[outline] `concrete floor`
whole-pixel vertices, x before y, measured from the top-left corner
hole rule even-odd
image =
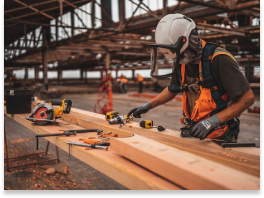
[[[181,101],[171,101],[167,103],[149,111],[148,113],[142,115],[142,118],[138,119],[134,119],[135,122],[139,122],[144,119],[153,120],[155,126],[161,125],[162,126],[169,129],[173,129],[179,131],[181,125],[179,120],[182,116]],[[259,148],[260,146],[260,114],[247,113],[247,111],[242,113],[240,118],[241,124],[238,142],[252,142],[256,143]],[[113,104],[114,110],[116,110],[121,114],[126,114],[133,108],[144,104],[150,100],[149,98],[145,98],[133,97],[129,96],[132,92],[131,93],[119,94],[113,93]],[[72,100],[73,104],[73,107],[81,109],[90,111],[94,111],[94,106],[97,100],[98,94],[64,94],[60,99],[66,98]],[[260,97],[256,96],[256,100],[254,105],[259,106],[259,98]]]

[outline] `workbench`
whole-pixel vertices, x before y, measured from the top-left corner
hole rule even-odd
[[[59,126],[54,125],[38,126],[25,119],[29,114],[4,114],[6,115],[37,134],[55,133],[59,133],[65,130],[80,129],[88,128],[93,129],[102,129],[104,132],[111,131],[120,135],[116,138],[110,137],[110,145],[108,150],[96,149],[71,145],[70,154],[130,189],[139,190],[159,189],[168,190],[196,189],[207,190],[219,190],[223,189],[242,190],[260,190],[260,149],[252,147],[244,148],[223,148],[208,139],[200,140],[193,138],[180,138],[180,132],[168,129],[160,133],[156,128],[148,129],[139,128],[139,123],[133,121],[120,128],[118,124],[112,126],[105,120],[105,116],[91,112],[78,109],[72,107],[70,114],[63,114],[59,120],[58,118]],[[76,136],[45,137],[45,139],[67,152],[69,148],[68,141],[83,143],[82,139],[93,136],[90,134],[78,134],[77,132]],[[32,104],[33,108],[36,103]]]

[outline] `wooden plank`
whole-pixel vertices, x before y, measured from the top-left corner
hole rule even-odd
[[[253,175],[260,176],[260,149],[251,147],[245,149],[239,148],[241,149],[231,148],[223,148],[214,143],[210,139],[206,139],[202,141],[198,139],[194,138],[180,138],[180,132],[173,130],[167,129],[163,132],[158,132],[156,128],[150,129],[143,129],[139,127],[139,123],[133,122],[126,125],[123,130],[129,131],[132,133],[137,134],[176,148],[193,153],[206,158],[240,170],[249,173]],[[256,155],[252,155],[253,152]]]
[[[130,136],[133,134],[138,134],[164,144],[198,155],[230,167],[235,168],[242,171],[256,176],[260,176],[260,148],[248,148],[244,149],[240,148],[222,148],[214,143],[207,139],[202,141],[194,138],[192,139],[185,139],[180,137],[180,133],[177,131],[167,129],[163,132],[158,132],[156,128],[150,129],[144,129],[139,127],[139,123],[135,122],[128,123],[121,128],[120,129],[118,124],[114,125],[108,124],[105,120],[104,115],[77,109],[72,107],[71,113],[62,115],[62,117],[65,121],[69,121],[83,127],[96,127],[100,128],[124,135]]]
[[[105,116],[100,114],[83,110],[72,108],[71,113],[62,115],[62,118],[67,121],[71,122],[83,127],[87,128],[102,128],[103,130],[110,131],[126,136],[130,136],[133,134],[138,134],[164,144],[192,153],[216,162],[259,177],[260,175],[260,148],[222,148],[214,143],[209,139],[201,141],[195,138],[191,139],[185,139],[180,137],[180,132],[168,129],[162,132],[158,132],[156,128],[150,129],[145,129],[141,128],[137,122],[132,122],[128,123],[121,128],[120,129],[118,124],[114,125],[110,125],[105,120]]]
[[[187,189],[196,190],[221,190],[225,189],[240,190],[260,190],[260,178],[236,170],[192,154],[148,139],[139,135],[127,138],[111,138],[111,149],[131,160],[171,181]]]
[[[61,116],[62,120],[64,120],[75,124],[81,126],[85,128],[96,128],[101,129],[105,131],[112,131],[112,132],[117,134],[120,136],[133,136],[133,133],[124,131],[118,127],[120,126],[118,125],[110,125],[106,122],[105,118],[102,119],[80,114],[73,111],[69,114],[64,114]],[[86,113],[87,115],[87,110]]]
[[[124,158],[116,153],[110,149],[108,151],[97,149],[92,149],[81,147],[75,146],[71,146],[71,154],[80,160],[84,162],[123,185],[130,189],[139,190],[163,189],[166,190],[178,190],[182,188],[164,179],[152,172]],[[29,115],[27,114],[17,114],[15,115],[5,114],[9,117],[31,130],[37,134],[56,133],[71,129],[80,129],[81,127],[74,125],[64,121],[58,121],[60,124],[60,126],[48,125],[50,126],[38,126],[27,120],[23,118]],[[67,141],[78,142],[82,142],[80,139],[84,137],[84,134],[77,134],[76,136],[64,137],[50,137],[44,138],[56,145],[68,153],[68,146]]]
[[[84,128],[88,128],[92,129],[93,128],[97,129],[101,129],[105,131],[112,131],[113,133],[117,133],[120,136],[133,136],[133,133],[122,130],[119,127],[119,125],[109,125],[107,121],[106,123],[105,116],[105,115],[100,114],[83,110],[75,108],[72,107],[71,110],[70,114],[64,114],[60,116],[62,120],[78,125]],[[32,110],[37,104],[38,103],[42,103],[45,101],[39,100],[36,102],[32,102]],[[53,106],[54,109],[58,109],[60,107],[56,106]]]

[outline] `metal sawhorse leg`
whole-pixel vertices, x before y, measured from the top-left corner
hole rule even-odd
[[[47,155],[49,147],[49,141],[47,142],[46,151],[42,152],[35,153],[31,154],[24,155],[16,157],[9,158],[8,156],[8,152],[6,136],[5,125],[4,126],[4,140],[6,155],[5,161],[7,166],[7,170],[9,173],[10,169],[20,167],[26,166],[39,164],[58,160],[56,161],[60,162],[59,157],[58,147],[55,144],[56,150],[56,152],[57,158],[43,161],[39,162],[24,164],[23,165],[11,166],[9,164],[9,160],[10,160],[26,157],[32,156],[45,153]]]

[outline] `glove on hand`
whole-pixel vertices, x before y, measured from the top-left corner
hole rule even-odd
[[[127,115],[129,117],[133,112],[133,117],[137,118],[141,118],[141,117],[140,115],[149,111],[152,107],[151,102],[150,104],[149,102],[141,106],[135,108],[130,111]]]
[[[209,134],[213,132],[216,127],[221,124],[221,122],[217,115],[213,115],[213,116],[207,119],[201,121],[196,124],[193,128],[191,133],[193,137],[198,138],[202,139],[201,140],[206,138]]]

